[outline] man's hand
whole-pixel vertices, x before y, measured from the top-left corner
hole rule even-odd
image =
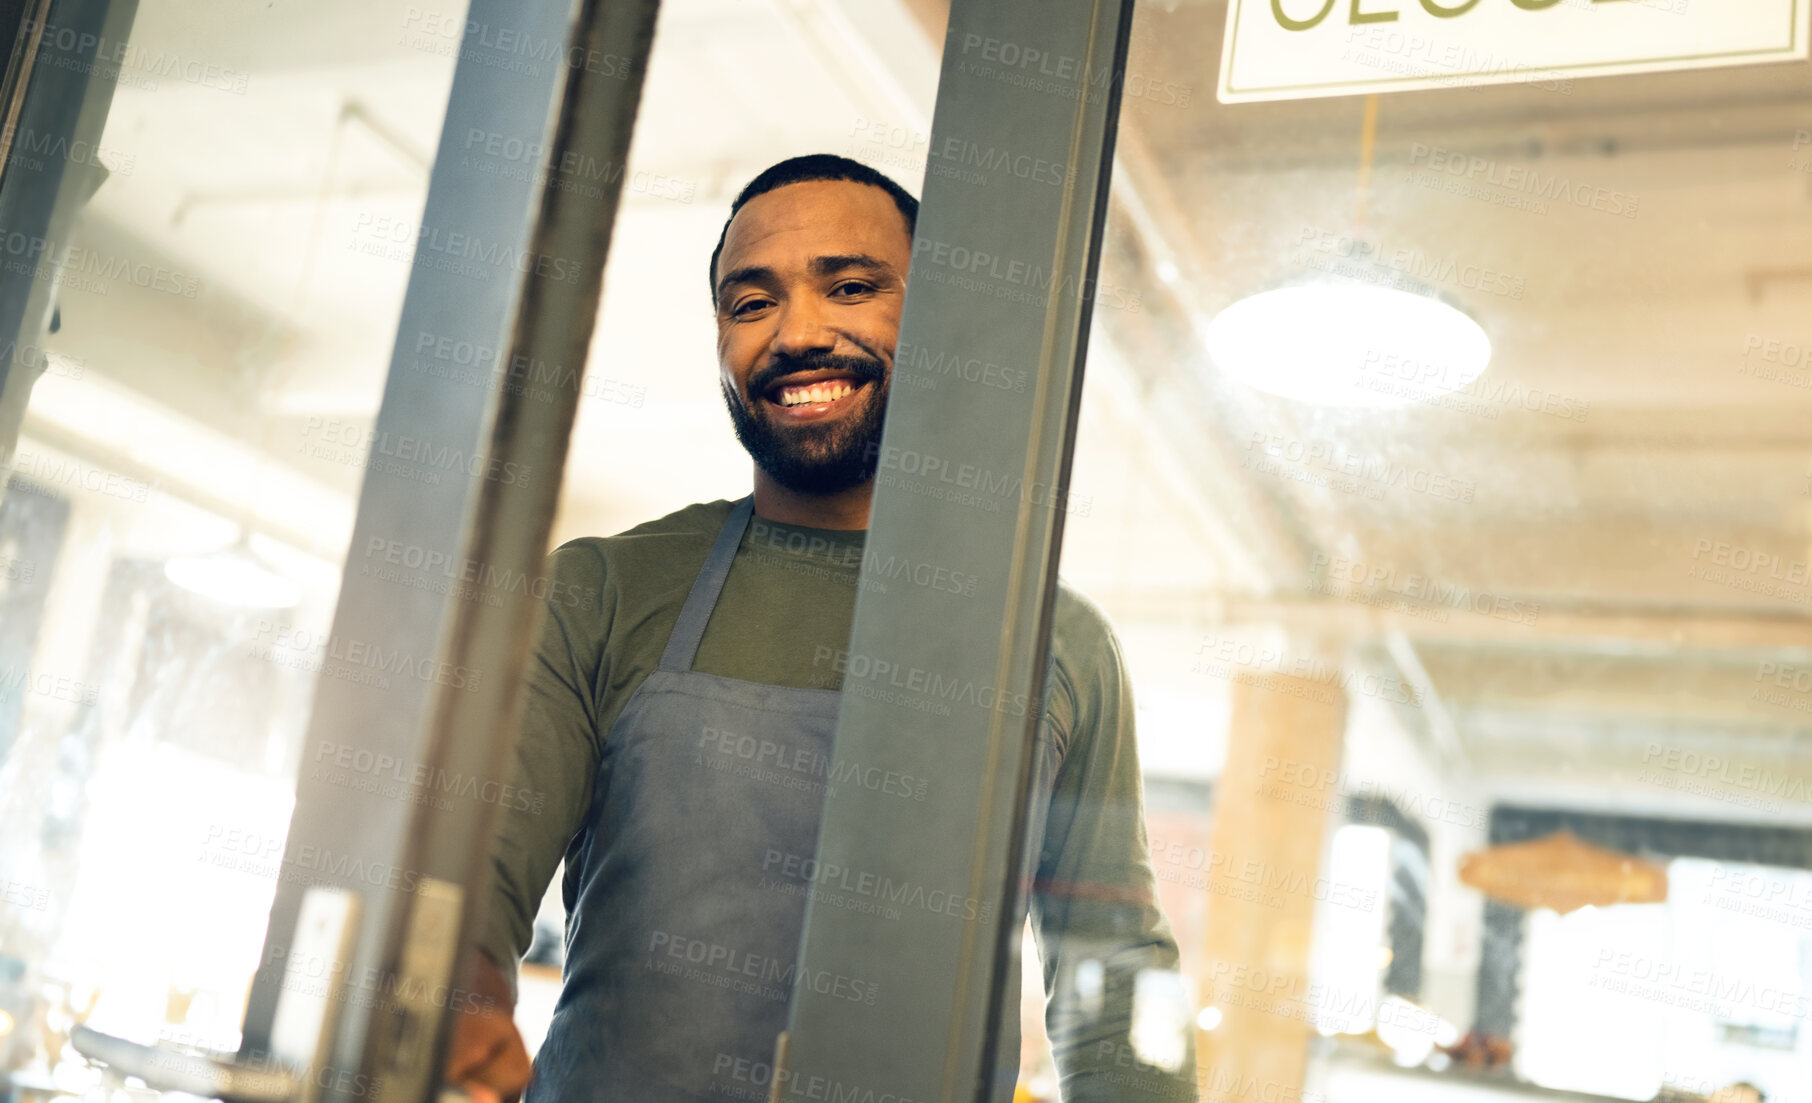
[[[457,1012],[444,1078],[446,1083],[463,1088],[475,1103],[516,1103],[530,1079],[531,1061],[513,1021],[513,1005],[509,986],[500,967],[481,951],[476,953],[471,988],[480,998],[479,1010]]]

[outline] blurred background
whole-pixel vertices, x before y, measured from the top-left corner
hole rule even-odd
[[[1114,621],[1135,681],[1154,870],[1181,947],[1205,1098],[1278,1100],[1653,1099],[1812,1100],[1812,196],[1812,78],[1806,63],[1228,106],[1214,97],[1226,6],[1221,0],[1152,0],[1137,11],[1061,571]],[[0,512],[0,1078],[19,1099],[80,1097],[100,1081],[66,1043],[72,1025],[211,1048],[234,1047],[280,862],[306,726],[459,42],[463,4],[366,0],[248,6],[212,0],[143,0],[97,159],[108,175],[83,214],[53,336],[13,356],[42,366]],[[741,496],[751,481],[718,394],[706,265],[734,192],[769,163],[807,151],[846,154],[921,190],[947,7],[938,0],[668,0],[661,15],[555,537],[610,534],[696,501]],[[1297,337],[1361,343],[1360,372],[1280,396],[1286,373],[1243,373],[1229,307],[1316,273],[1371,287],[1411,285],[1468,317],[1489,343],[1484,366],[1347,303],[1292,320]],[[518,1018],[534,1045],[558,991],[558,893],[545,907]],[[1056,1097],[1029,990],[1022,1097]],[[485,367],[450,385],[499,386]]]

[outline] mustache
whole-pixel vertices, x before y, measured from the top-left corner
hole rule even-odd
[[[798,372],[831,370],[850,374],[865,382],[880,384],[885,378],[885,366],[877,357],[836,354],[822,351],[800,355],[782,354],[777,356],[765,367],[751,375],[748,385],[749,395],[761,395],[779,379]]]

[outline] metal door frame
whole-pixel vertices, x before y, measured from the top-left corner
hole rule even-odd
[[[330,637],[348,654],[407,656],[420,676],[367,685],[356,659],[327,658],[310,715],[305,763],[321,749],[345,749],[402,765],[402,775],[507,780],[520,715],[521,682],[541,613],[537,585],[490,594],[458,584],[444,594],[399,584],[378,568],[391,547],[457,567],[454,577],[541,577],[654,30],[659,0],[472,0],[372,444],[418,441],[424,456],[470,456],[453,478],[426,484],[410,460],[368,467]],[[498,798],[494,784],[438,794],[451,808],[352,789],[304,770],[282,866],[359,895],[358,937],[344,970],[330,1047],[315,1063],[358,1073],[318,1085],[323,1100],[435,1096],[460,986],[456,963],[485,917]],[[241,1052],[269,1052],[306,884],[280,880]],[[509,371],[493,372],[495,387],[450,386],[433,367],[472,348],[496,350],[494,368],[546,364],[558,383],[532,387],[509,384]],[[602,196],[546,184],[568,163],[602,166]],[[545,150],[524,166],[507,151]],[[385,871],[374,892],[370,870]]]
[[[922,805],[854,784],[827,793],[815,870],[837,869],[896,886],[962,886],[962,918],[930,909],[862,909],[811,891],[798,972],[861,977],[880,994],[873,1008],[800,986],[773,1064],[772,1101],[803,1084],[829,1084],[920,1100],[1006,1099],[1013,1093],[1019,1063],[1018,1030],[1021,931],[1030,882],[1040,725],[1064,518],[1073,504],[1068,487],[1110,181],[1133,0],[1042,0],[1037,5],[955,0],[945,40],[925,180],[852,634],[846,655],[831,777],[873,766],[927,778],[928,800]],[[953,356],[1023,373],[1023,391],[932,375],[932,365]],[[883,564],[902,561],[942,566],[976,583],[964,592],[890,582]],[[965,173],[970,153],[1023,156],[1057,171]]]

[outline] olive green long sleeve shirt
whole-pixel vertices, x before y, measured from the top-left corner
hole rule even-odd
[[[1193,1100],[1193,1060],[1165,1074],[1142,1061],[1129,1038],[1135,980],[1141,970],[1177,970],[1178,950],[1157,902],[1144,820],[1130,685],[1114,633],[1097,608],[1063,584],[1055,608],[1045,721],[1060,753],[1030,907],[1047,993],[1047,1019],[1066,1103],[1130,1099]],[[544,630],[528,671],[523,726],[514,762],[515,784],[532,795],[527,807],[505,809],[494,854],[493,903],[479,946],[500,964],[518,961],[530,942],[534,913],[558,864],[580,836],[593,799],[603,744],[630,696],[655,668],[695,579],[733,503],[718,501],[691,506],[613,537],[576,539],[552,553]],[[802,688],[840,688],[836,657],[847,648],[866,533],[787,526],[755,516],[741,544],[694,663],[698,671],[759,683]],[[575,860],[563,886],[569,915],[575,899]],[[870,585],[907,585],[881,574]]]

